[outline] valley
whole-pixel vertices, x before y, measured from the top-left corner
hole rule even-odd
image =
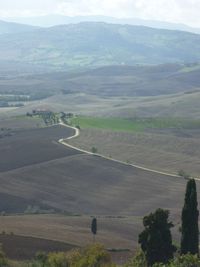
[[[40,27],[0,21],[0,234],[0,241],[5,252],[12,261],[12,267],[19,267],[22,261],[25,267],[34,259],[37,252],[64,252],[83,247],[92,243],[91,222],[95,217],[98,222],[96,241],[102,244],[118,264],[122,264],[138,250],[138,236],[143,228],[142,223],[143,217],[159,208],[170,210],[169,220],[175,224],[172,233],[174,244],[180,249],[181,211],[183,207],[185,187],[190,178],[195,178],[197,194],[200,195],[200,108],[200,40],[199,31],[183,25],[170,25],[179,29],[190,29],[194,32],[154,28],[138,25],[117,24],[105,22],[85,22],[49,27]],[[37,262],[40,267],[45,265]]]

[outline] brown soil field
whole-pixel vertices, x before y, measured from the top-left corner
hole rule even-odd
[[[0,243],[2,244],[2,248],[6,255],[9,259],[20,260],[27,260],[34,259],[37,253],[40,252],[47,252],[45,253],[53,252],[68,251],[74,248],[75,246],[70,245],[63,242],[54,241],[45,239],[31,237],[12,235],[14,234],[1,234],[0,237]]]
[[[73,130],[69,128],[58,126],[42,128],[35,128],[30,129],[30,126],[34,127],[34,123],[30,125],[29,120],[24,122],[20,119],[18,124],[13,119],[1,121],[0,140],[0,146],[1,150],[0,159],[0,176],[4,177],[8,171],[12,171],[19,168],[23,168],[29,166],[33,167],[39,163],[46,162],[56,159],[69,156],[70,157],[81,153],[71,149],[67,149],[56,141],[62,137],[65,137],[73,135]],[[24,212],[28,206],[36,206],[44,210],[52,209],[48,205],[39,201],[35,195],[32,199],[27,199],[20,195],[15,195],[12,191],[0,192],[0,212],[17,213]],[[20,127],[22,128],[16,128],[16,126]],[[30,120],[34,122],[36,120]]]
[[[199,162],[200,154],[200,130],[190,129],[166,129],[162,130],[156,129],[138,133],[136,132],[131,133],[123,132],[116,132],[107,130],[93,129],[82,129],[79,137],[75,139],[70,140],[70,144],[83,149],[90,151],[93,146],[97,148],[100,154],[120,160],[156,170],[166,172],[177,174],[181,169],[195,177],[200,177],[200,166]]]
[[[74,214],[115,215],[127,215],[142,216],[158,207],[170,209],[174,215],[180,210],[183,202],[186,181],[182,178],[176,178],[169,176],[146,171],[126,165],[107,160],[97,156],[87,155],[61,145],[56,142],[59,138],[72,135],[73,130],[59,126],[46,128],[18,131],[14,131],[12,136],[0,139],[0,145],[3,152],[0,157],[0,183],[1,211],[9,212],[5,205],[13,207],[12,203],[15,202],[12,212],[16,209],[16,212],[23,212],[28,205],[32,206],[37,204],[40,208],[52,209]]]
[[[1,173],[0,174],[0,193],[7,194],[25,199],[31,204],[33,200],[52,208],[61,211],[79,214],[114,215],[128,215],[141,216],[159,207],[170,209],[173,213],[177,213],[182,206],[186,182],[183,178],[177,178],[165,175],[158,174],[142,170],[126,165],[114,162],[95,156],[80,154],[69,156],[54,160]]]
[[[1,170],[0,175],[0,210],[9,213],[23,212],[29,206],[36,205],[42,209],[50,209],[67,214],[85,215],[83,216],[40,215],[14,216],[0,216],[0,228],[8,233],[12,231],[14,234],[60,241],[76,245],[84,245],[91,242],[90,224],[92,215],[98,216],[99,227],[98,241],[103,243],[107,248],[136,248],[138,234],[142,227],[141,218],[145,215],[159,207],[169,209],[173,220],[178,226],[180,221],[180,214],[183,203],[186,179],[164,175],[143,170],[130,166],[104,159],[98,156],[88,155],[66,147],[58,143],[58,139],[72,135],[74,130],[59,126],[49,128],[18,130],[12,130],[12,134],[0,140],[1,147],[5,152],[1,154],[0,163]],[[200,184],[197,183],[198,194],[200,191]]]
[[[9,128],[10,129],[26,129],[44,127],[45,125],[45,124],[43,120],[37,117],[28,117],[23,115],[23,116],[14,117],[10,117],[2,116],[1,118],[1,112],[0,114],[0,129],[4,128],[5,129]]]
[[[49,127],[37,129],[32,129],[14,130],[8,131],[9,135],[2,136],[0,139],[0,146],[1,150],[0,159],[0,172],[4,172],[15,169],[39,163],[44,162],[63,157],[75,155],[80,152],[70,149],[66,149],[61,145],[57,143],[57,140],[61,138],[73,135],[74,130],[65,127],[57,126]]]
[[[90,216],[75,216],[53,215],[20,215],[16,216],[0,216],[0,228],[7,233],[13,232],[14,235],[31,236],[37,238],[47,239],[62,242],[76,246],[85,246],[93,242],[93,237],[90,229],[92,217]],[[138,235],[143,228],[142,225],[142,218],[134,216],[97,216],[98,229],[96,239],[96,241],[102,243],[108,249],[128,249],[131,251],[135,250],[138,246],[137,239],[138,241]],[[180,236],[178,230],[180,219],[177,215],[176,217],[171,217],[175,225],[173,232],[173,238],[179,243]]]
[[[10,234],[0,234],[0,243],[4,252],[9,259],[9,260],[20,261],[29,261],[35,259],[38,252],[43,252],[47,253],[56,252],[67,252],[76,248],[76,246],[62,242],[28,236],[15,235],[12,233]],[[122,264],[126,262],[134,253],[129,250],[121,251],[117,251],[111,252],[113,251],[108,250],[111,255],[113,261],[118,264]]]

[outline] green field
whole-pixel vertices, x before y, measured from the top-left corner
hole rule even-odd
[[[78,126],[82,129],[87,129],[91,128],[100,129],[107,129],[115,131],[125,131],[140,132],[145,130],[146,129],[156,129],[177,128],[181,129],[181,128],[185,129],[190,128],[200,128],[200,120],[193,120],[173,118],[155,118],[133,119],[110,118],[108,118],[88,117],[84,116],[79,116],[74,118],[69,122],[74,126]]]

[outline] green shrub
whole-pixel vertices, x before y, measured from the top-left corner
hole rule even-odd
[[[73,257],[71,257],[71,262],[69,261],[67,261],[71,264],[68,266],[73,267],[96,267],[115,266],[111,264],[111,259],[110,254],[106,251],[102,245],[98,244],[94,244],[94,245],[89,246],[84,249],[80,252],[73,253]],[[71,255],[68,255],[68,259],[70,256]]]
[[[48,255],[48,259],[47,263],[49,267],[68,267],[69,265],[67,261],[67,258],[65,253],[61,252],[57,253],[51,253]]]
[[[154,264],[154,266],[152,267],[200,267],[200,258],[196,255],[187,254],[185,255],[179,256],[174,259],[170,261],[170,263],[166,265],[162,264]]]
[[[79,249],[73,250],[67,253],[60,252],[58,253],[50,253],[46,261],[45,255],[40,253],[37,255],[37,259],[40,264],[40,266],[45,267],[43,266],[52,267],[115,267],[115,265],[111,263],[111,259],[110,254],[106,251],[102,245],[98,244],[94,244],[94,245],[89,246],[84,249]]]
[[[3,267],[8,266],[8,261],[6,257],[4,252],[3,251],[1,245],[0,248],[0,267]]]
[[[147,264],[144,252],[142,250],[138,250],[134,257],[127,262],[129,263],[125,264],[125,266],[123,267],[147,267]]]
[[[99,151],[98,150],[96,147],[92,147],[91,150],[92,153],[95,154]]]

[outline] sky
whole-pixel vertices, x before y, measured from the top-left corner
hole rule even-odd
[[[200,0],[0,0],[0,18],[15,17],[21,17],[36,16],[54,14],[59,14],[69,16],[99,15],[110,16],[120,18],[138,18],[150,20],[156,20],[187,24],[187,25],[195,27],[200,27]]]

